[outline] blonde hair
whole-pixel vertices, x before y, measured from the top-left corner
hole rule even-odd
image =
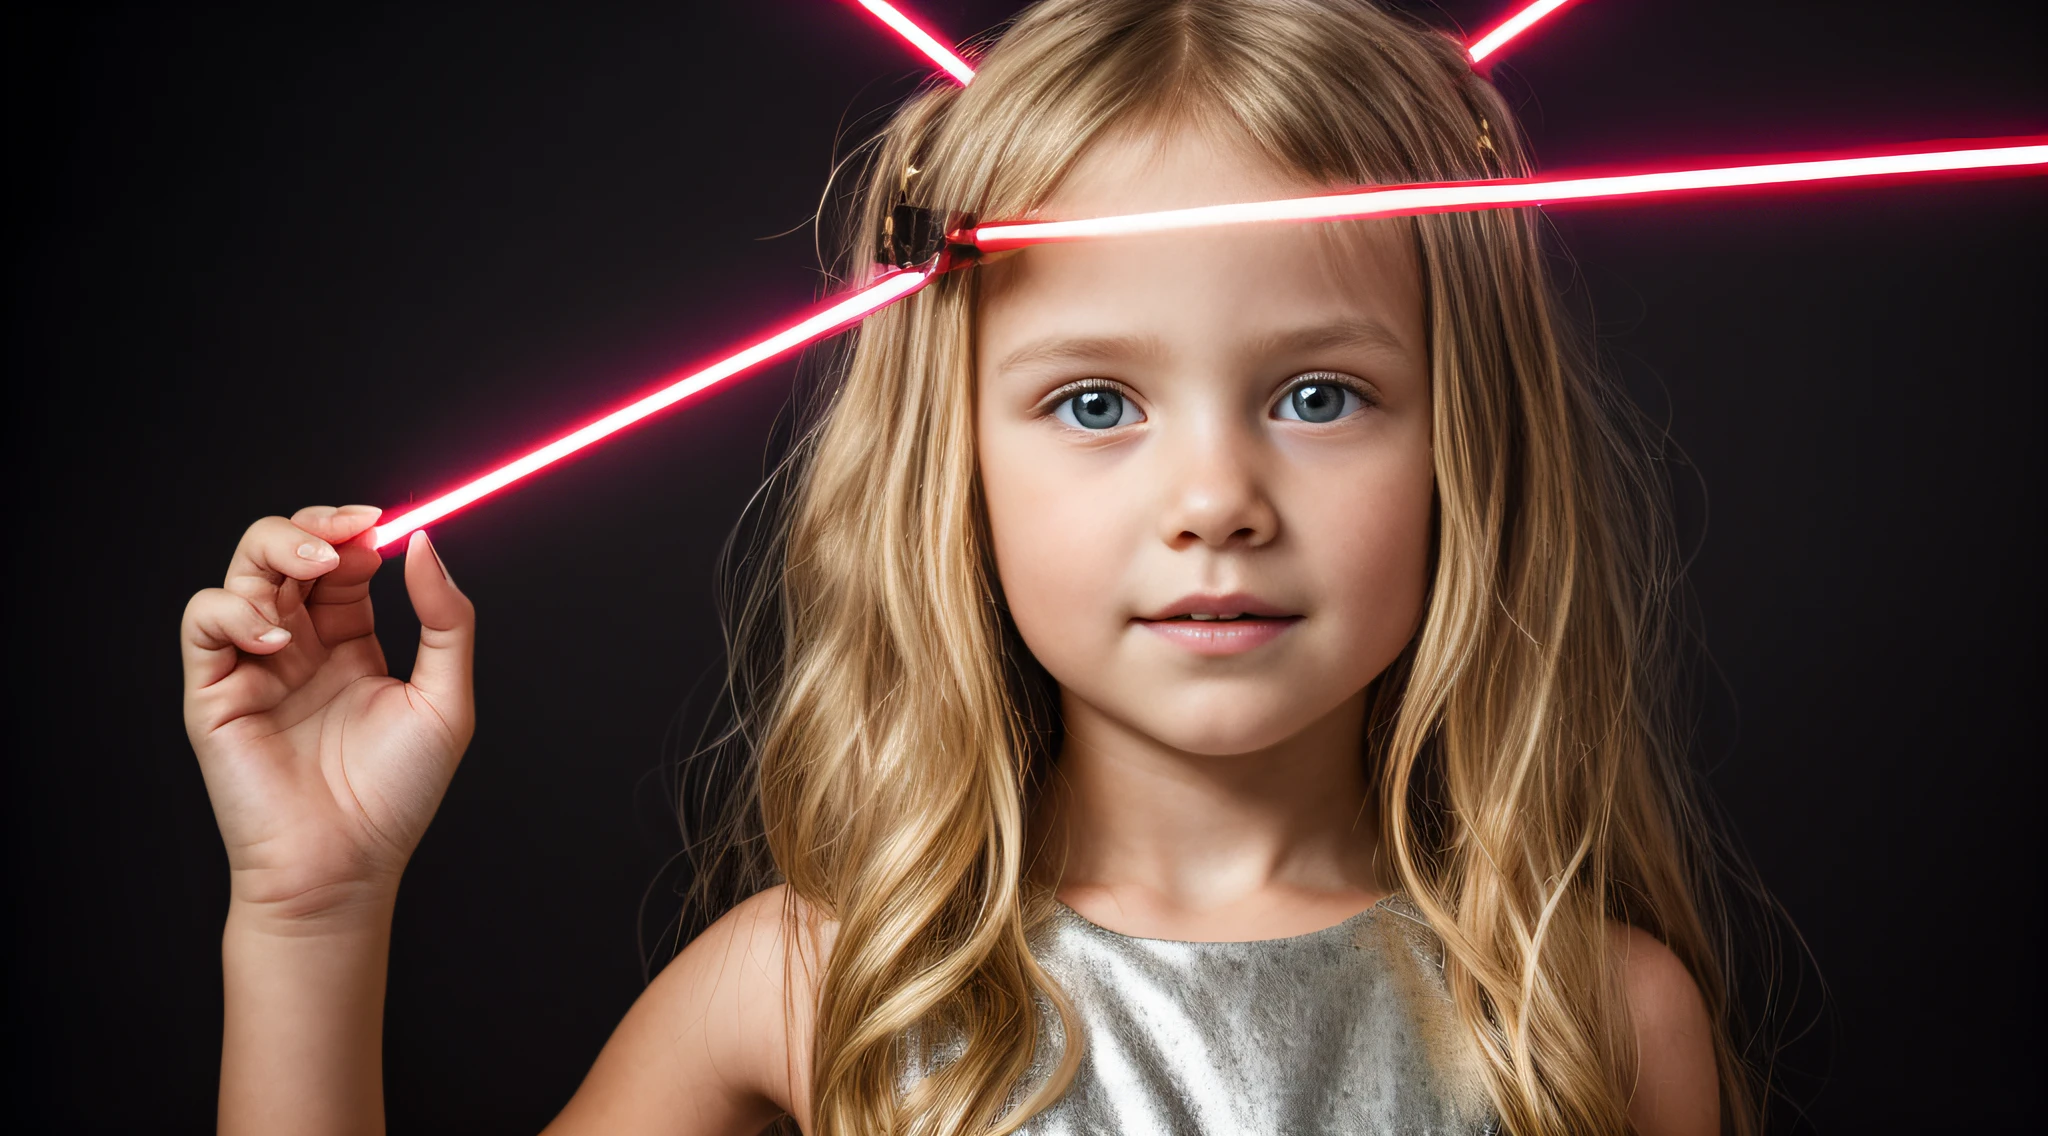
[[[1507,1129],[1521,1134],[1625,1132],[1634,1054],[1610,936],[1620,921],[1657,935],[1691,970],[1718,1024],[1728,1016],[1705,858],[1671,714],[1670,591],[1677,577],[1660,481],[1632,428],[1631,412],[1573,346],[1544,265],[1534,211],[1495,211],[1410,219],[1426,299],[1435,411],[1436,551],[1427,618],[1400,660],[1375,682],[1365,756],[1377,778],[1384,863],[1444,941],[1448,982]],[[1050,1081],[1028,1086],[1040,1000],[1070,1013],[1026,946],[1050,896],[1026,883],[1026,811],[1057,736],[1038,673],[1004,614],[979,498],[973,427],[975,272],[955,273],[863,325],[824,416],[798,440],[785,521],[735,625],[736,693],[751,710],[739,737],[754,759],[742,805],[767,854],[726,860],[728,882],[786,881],[792,899],[838,925],[817,990],[811,1089],[814,1134],[1009,1132],[1064,1089],[1079,1054],[1066,1052]],[[879,136],[851,223],[858,266],[897,195],[938,211],[1016,217],[1042,206],[1080,155],[1107,132],[1193,115],[1239,130],[1278,166],[1329,186],[1525,175],[1529,166],[1511,115],[1453,39],[1359,0],[1049,0],[1026,11],[986,56],[971,87],[933,87],[905,104]],[[1724,1117],[1736,1132],[1753,1124],[1743,1066],[1717,1023]],[[958,1055],[906,1086],[906,1037],[943,1028]]]

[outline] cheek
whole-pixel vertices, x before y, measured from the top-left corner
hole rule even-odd
[[[1047,460],[1044,445],[1030,446],[1029,427],[999,427],[982,432],[982,484],[997,572],[1008,608],[1028,649],[1057,677],[1069,658],[1099,656],[1107,646],[1107,632],[1121,627],[1115,608],[1128,545],[1128,500],[1091,461]]]
[[[1362,479],[1359,492],[1317,510],[1313,523],[1301,527],[1302,539],[1313,546],[1305,560],[1321,578],[1317,582],[1346,644],[1348,678],[1367,683],[1395,658],[1420,626],[1428,580],[1434,488],[1426,450],[1412,460]]]

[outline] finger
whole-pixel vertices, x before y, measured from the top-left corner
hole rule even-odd
[[[370,546],[367,538],[382,512],[374,506],[352,505],[339,508],[320,506],[303,509],[292,516],[291,523],[333,547],[341,560],[316,582],[309,602],[351,602],[341,595],[366,586],[382,560]]]
[[[293,638],[290,631],[276,624],[249,599],[222,589],[206,589],[194,595],[187,605],[181,624],[181,639],[187,690],[199,690],[218,682],[234,671],[241,651],[253,655],[271,655],[286,648]]]
[[[275,623],[280,623],[295,611],[303,592],[292,581],[311,581],[329,573],[340,564],[340,555],[330,542],[280,517],[266,517],[252,524],[239,542],[224,581],[224,588],[251,601]]]
[[[337,544],[352,538],[371,528],[380,517],[382,510],[375,506],[357,504],[339,507],[325,506],[308,506],[293,514],[290,520],[296,525]]]
[[[475,617],[473,603],[458,590],[425,531],[416,531],[409,540],[404,571],[408,592],[421,626],[420,644],[410,683],[429,697],[465,741],[471,718],[472,665]]]
[[[371,544],[375,521],[382,515],[376,507],[355,505],[335,509],[320,507],[293,514],[293,523],[331,542],[341,557],[335,568],[314,582],[304,601],[320,641],[330,647],[374,632],[374,616],[370,600],[370,583],[384,559]]]

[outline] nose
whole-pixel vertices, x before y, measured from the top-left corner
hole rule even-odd
[[[1161,536],[1172,547],[1255,548],[1271,543],[1279,535],[1280,519],[1267,488],[1258,441],[1240,424],[1210,421],[1162,447],[1169,468],[1163,471],[1167,497],[1161,520]]]

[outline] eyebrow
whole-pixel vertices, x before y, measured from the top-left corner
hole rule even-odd
[[[1113,362],[1166,354],[1165,344],[1156,336],[1131,336],[1048,337],[1030,342],[1006,355],[998,364],[997,371],[1007,371],[1030,365],[1100,361]]]
[[[1256,341],[1252,349],[1259,354],[1305,353],[1348,348],[1356,348],[1393,353],[1406,353],[1408,348],[1399,335],[1384,323],[1372,318],[1345,318],[1322,324],[1275,333]]]
[[[1273,333],[1251,342],[1248,354],[1298,354],[1349,348],[1404,354],[1408,347],[1390,327],[1374,318],[1345,319]],[[1115,362],[1166,355],[1166,346],[1156,335],[1137,336],[1046,337],[1026,344],[1006,355],[996,366],[1000,373],[1026,366],[1084,362]]]

